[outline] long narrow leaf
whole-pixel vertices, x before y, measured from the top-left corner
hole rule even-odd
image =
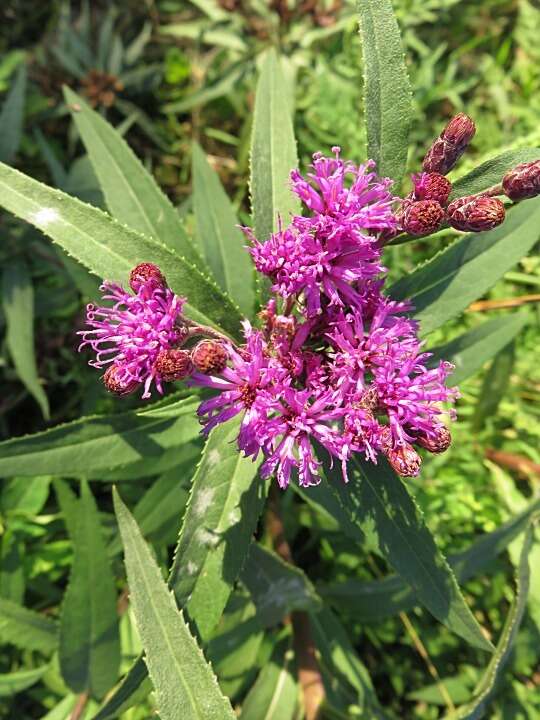
[[[22,134],[24,118],[24,105],[26,89],[26,81],[27,73],[24,61],[16,72],[12,86],[4,102],[0,116],[0,161],[8,164],[12,162],[18,150]]]
[[[21,260],[5,264],[2,278],[3,306],[7,327],[6,341],[14,364],[19,377],[39,405],[44,417],[48,420],[49,414],[49,403],[38,376],[34,343],[34,296],[32,280],[26,264]]]
[[[364,110],[367,129],[368,149],[368,157],[376,161],[379,175],[390,177],[399,183],[403,176],[407,159],[408,135],[412,117],[411,93],[398,24],[395,18],[391,0],[362,0],[358,4],[360,31],[362,42],[364,77]]]
[[[78,519],[74,539],[75,554],[69,584],[64,597],[60,622],[60,642],[59,659],[64,680],[75,693],[89,692],[96,698],[102,698],[117,680],[120,655],[115,583],[108,560],[96,504],[87,483],[83,481],[81,496],[78,505]]]
[[[159,715],[164,720],[233,720],[235,716],[227,699],[221,694],[217,681],[176,605],[135,521],[115,491],[114,501],[125,553],[125,559],[132,606],[143,646],[150,676],[155,687]]]
[[[194,142],[192,152],[193,174],[193,203],[199,240],[207,262],[220,286],[238,305],[244,314],[248,316],[252,315],[254,304],[254,278],[253,267],[249,254],[245,248],[246,240],[237,226],[238,222],[235,213],[216,172],[212,169],[199,145]]]
[[[66,87],[64,91],[65,98],[94,168],[111,214],[118,220],[133,229],[164,244],[184,257],[202,270],[206,269],[186,232],[175,208],[158,186],[153,177],[146,169],[119,133],[99,114],[90,108],[82,98]]]
[[[252,211],[255,235],[262,242],[267,240],[271,233],[277,230],[279,217],[287,224],[290,214],[299,212],[299,202],[289,188],[289,172],[298,165],[292,120],[288,110],[289,106],[285,82],[278,57],[274,50],[270,50],[265,57],[257,85],[251,145],[251,175],[250,184]]]
[[[203,323],[216,325],[233,334],[239,334],[238,324],[241,318],[238,311],[230,300],[217,286],[190,263],[160,243],[127,228],[99,210],[61,192],[50,188],[5,165],[0,164],[0,205],[41,230],[94,273],[103,279],[114,280],[126,284],[131,269],[140,262],[153,262],[165,270],[170,287],[181,295],[187,295],[186,314]]]

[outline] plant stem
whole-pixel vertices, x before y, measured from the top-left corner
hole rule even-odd
[[[83,692],[85,693],[80,694],[74,707],[69,720],[79,720],[81,718],[89,698],[88,692]]]
[[[325,691],[316,651],[316,647],[312,635],[309,614],[303,611],[295,611],[283,621],[292,625],[294,650],[297,662],[299,680],[302,692],[305,715],[305,720],[318,720],[321,715],[321,708],[325,698]],[[266,527],[276,553],[287,563],[294,564],[294,560],[286,538],[285,531],[279,508],[280,492],[274,483],[270,489],[269,505],[266,518]]]
[[[517,307],[526,304],[535,303],[540,302],[540,294],[532,294],[528,295],[522,295],[517,297],[498,300],[490,300],[478,301],[471,304],[467,309],[468,312],[481,311],[485,311]]]

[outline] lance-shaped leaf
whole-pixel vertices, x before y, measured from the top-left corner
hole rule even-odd
[[[101,115],[90,108],[83,99],[65,86],[64,94],[73,118],[94,168],[110,212],[117,220],[147,236],[160,241],[198,267],[206,269],[192,242],[188,237],[176,209],[122,137]]]
[[[209,164],[204,153],[198,144],[194,143],[192,147],[193,203],[197,228],[197,235],[206,260],[221,288],[226,291],[237,304],[244,314],[248,316],[252,315],[254,304],[254,293],[253,289],[254,279],[253,267],[250,256],[245,246],[247,242],[243,234],[237,226],[238,220],[217,174]]]
[[[190,631],[170,592],[134,519],[115,492],[114,502],[124,549],[130,597],[150,676],[155,688],[159,715],[164,720],[233,720],[235,716],[228,700],[222,695],[215,677]]]
[[[421,513],[403,481],[392,471],[386,461],[380,459],[377,466],[354,458],[349,464],[350,483],[344,485],[340,473],[336,468],[328,470],[328,483],[343,509],[360,529],[367,527],[376,534],[379,550],[407,583],[413,588],[417,598],[439,621],[473,646],[489,651],[493,649],[463,598],[454,575],[445,558],[439,550],[431,533],[425,523]]]
[[[522,203],[512,210],[503,224],[492,231],[465,235],[412,273],[396,283],[388,292],[393,299],[410,299],[415,309],[415,316],[421,323],[421,332],[426,334],[440,326],[463,310],[473,301],[482,295],[508,270],[530,251],[540,237],[540,197]]]
[[[470,427],[475,434],[483,428],[487,419],[496,417],[499,405],[510,386],[510,377],[514,367],[516,356],[516,344],[512,341],[495,357],[485,375],[475,408]]]
[[[266,495],[266,484],[257,474],[259,463],[243,457],[237,446],[238,424],[237,420],[215,427],[210,434],[193,481],[188,505],[181,529],[169,580],[169,584],[176,597],[179,607],[185,607],[203,640],[207,638],[219,620],[246,557]]]
[[[280,216],[284,224],[288,223],[290,214],[299,212],[299,201],[291,191],[289,185],[289,173],[298,164],[292,120],[290,115],[287,89],[279,59],[274,49],[268,51],[262,63],[260,76],[257,84],[251,144],[251,172],[250,185],[252,212],[255,236],[262,242],[266,241],[272,232],[278,230],[278,219]]]
[[[13,83],[2,107],[0,114],[0,162],[11,163],[17,152],[21,140],[24,118],[24,104],[26,88],[26,64],[23,62],[15,74]]]
[[[285,562],[275,553],[260,546],[256,543],[252,543],[247,560],[241,574],[241,580],[249,591],[257,609],[257,620],[264,627],[269,627],[280,622],[285,615],[293,610],[318,611],[321,606],[321,601],[311,583],[302,570]]]
[[[5,165],[0,164],[0,205],[14,214],[38,228],[99,277],[126,285],[132,268],[140,262],[152,262],[162,268],[172,289],[179,294],[188,298],[185,308],[186,314],[199,322],[215,325],[233,334],[238,334],[239,312],[232,302],[212,281],[189,262],[159,242],[130,229],[113,219],[105,213],[62,192],[48,187]]]
[[[41,474],[99,477],[111,470],[137,463],[141,460],[159,462],[162,453],[192,440],[198,435],[200,428],[195,415],[197,401],[187,399],[177,408],[176,417],[157,418],[140,411],[134,411],[104,416],[89,416],[36,434],[13,439],[0,443],[0,474],[7,477],[16,475],[35,476],[37,472]]]
[[[533,538],[534,523],[531,523],[525,535],[523,546],[521,551],[517,576],[517,591],[506,620],[494,654],[474,691],[472,701],[446,716],[444,720],[479,720],[485,716],[485,712],[511,653],[526,608],[529,589],[530,571],[528,560]]]
[[[314,641],[320,653],[320,663],[329,701],[337,704],[342,698],[345,688],[350,688],[354,693],[348,700],[361,708],[367,718],[380,720],[385,717],[380,705],[367,670],[359,658],[349,638],[347,631],[335,615],[329,608],[325,607],[318,613],[311,615],[310,620]]]
[[[6,340],[17,374],[28,390],[38,403],[45,418],[49,418],[49,406],[47,397],[39,380],[36,363],[33,322],[34,318],[34,295],[32,281],[27,265],[21,259],[5,265],[2,278],[3,306],[7,327]]]
[[[500,183],[505,173],[520,163],[529,162],[540,159],[540,148],[522,148],[520,149],[507,151],[481,164],[464,176],[454,182],[450,200],[460,197],[478,193]]]
[[[260,673],[255,683],[244,700],[239,720],[293,720],[298,702],[298,688],[291,668],[294,654],[284,641],[275,651],[273,656]]]
[[[238,421],[234,420],[216,427],[210,434],[192,483],[188,505],[182,524],[169,577],[169,586],[174,593],[178,607],[185,609],[203,641],[207,639],[220,618],[246,557],[267,492],[267,486],[257,474],[259,462],[254,463],[240,454],[237,447]],[[119,691],[123,702],[127,702],[126,688],[134,692],[145,677],[141,670],[141,662],[139,658],[128,673]],[[110,703],[117,706],[116,692],[110,699]]]
[[[376,161],[378,175],[387,176],[399,182],[403,176],[407,160],[408,137],[412,114],[411,93],[399,29],[394,13],[391,0],[362,0],[358,5],[364,76],[364,108],[368,145],[367,151],[368,157]]]
[[[366,581],[352,579],[318,586],[317,591],[325,600],[350,613],[366,624],[378,622],[402,612],[408,612],[419,604],[414,591],[400,576],[390,575],[382,580]],[[528,527],[531,516],[540,509],[540,499],[537,499],[524,511],[492,532],[482,536],[467,549],[459,553],[449,556],[448,561],[458,581],[462,583],[479,574],[488,571],[497,556],[504,552],[512,541]]]
[[[37,668],[26,670],[22,670],[6,674],[0,674],[0,697],[9,697],[23,691],[37,683],[48,671],[50,666],[46,665]]]
[[[10,643],[24,650],[37,650],[46,654],[53,653],[58,643],[58,634],[57,623],[43,615],[0,597],[0,637],[3,643]]]
[[[86,481],[83,481],[81,491],[81,497],[78,503],[78,521],[73,539],[74,545],[74,559],[68,587],[65,593],[60,621],[60,643],[59,656],[62,675],[67,685],[76,693],[88,692],[96,698],[102,698],[117,680],[120,655],[115,583],[109,563],[96,504]]]
[[[437,347],[430,351],[432,355],[428,361],[429,366],[434,366],[441,360],[449,361],[455,365],[455,369],[449,378],[449,384],[457,385],[480,369],[485,363],[499,353],[523,328],[527,321],[527,315],[523,312],[495,318],[459,336],[443,346]]]

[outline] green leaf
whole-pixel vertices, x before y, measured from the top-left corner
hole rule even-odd
[[[252,314],[254,305],[253,274],[253,267],[250,256],[245,246],[247,242],[243,234],[238,228],[238,220],[217,174],[210,166],[204,153],[197,143],[193,143],[192,151],[193,175],[193,202],[198,238],[207,262],[220,286],[238,305],[246,317]]]
[[[324,608],[319,612],[310,616],[310,622],[314,640],[320,655],[320,664],[329,700],[333,700],[336,693],[335,684],[339,688],[348,685],[355,691],[354,695],[351,699],[365,713],[365,717],[373,720],[385,717],[380,706],[367,670],[360,660],[351,643],[347,631],[341,624],[335,614],[328,608]]]
[[[414,591],[400,576],[390,575],[382,580],[372,581],[349,580],[342,582],[318,586],[317,590],[323,599],[348,612],[366,624],[378,622],[402,612],[408,612],[418,604]],[[483,535],[466,550],[449,557],[449,563],[459,582],[463,583],[476,575],[487,571],[492,563],[529,524],[531,516],[540,508],[540,499],[537,499],[524,511],[491,533]]]
[[[203,640],[207,638],[219,620],[247,555],[252,537],[265,499],[267,486],[257,473],[260,462],[243,457],[238,450],[236,439],[239,429],[238,420],[217,426],[210,434],[192,483],[190,498],[180,533],[168,582],[175,595],[179,607],[185,608]]]
[[[204,271],[206,267],[201,262],[201,258],[187,235],[176,209],[122,137],[101,115],[90,108],[82,98],[65,86],[64,95],[74,121],[91,160],[110,212],[119,221],[148,237],[158,240]]]
[[[12,85],[3,105],[0,115],[0,161],[8,164],[12,162],[18,150],[22,134],[24,118],[24,106],[25,100],[27,71],[24,61],[17,71]]]
[[[428,361],[428,366],[436,366],[440,360],[446,360],[454,364],[456,368],[449,378],[450,385],[457,385],[480,369],[484,364],[503,349],[523,328],[527,321],[527,315],[523,313],[517,313],[499,317],[483,323],[477,327],[461,335],[443,346],[437,347],[430,351],[434,354]]]
[[[45,616],[5,599],[0,598],[0,635],[3,643],[10,643],[24,650],[36,650],[48,654],[54,651],[58,643],[58,631],[56,623]]]
[[[466,235],[458,240],[390,288],[389,295],[395,299],[410,299],[415,309],[415,318],[420,321],[422,334],[427,334],[457,315],[473,301],[484,294],[500,277],[530,251],[540,237],[540,197],[520,204],[508,214],[505,223],[491,231]]]
[[[252,212],[255,236],[262,242],[267,240],[271,233],[277,231],[279,216],[286,225],[291,214],[300,212],[300,203],[289,187],[289,173],[298,164],[292,119],[288,111],[288,101],[285,82],[277,53],[273,49],[268,51],[264,58],[256,91],[251,146],[251,174],[250,185]]]
[[[222,690],[228,697],[232,698],[249,687],[252,683],[258,668],[258,658],[264,633],[257,619],[255,606],[246,594],[239,592],[232,596],[225,613],[219,624],[219,633],[213,636],[207,647],[207,655],[216,673]]]
[[[9,697],[23,691],[37,683],[45,674],[48,670],[50,666],[47,665],[36,668],[27,670],[23,670],[7,674],[0,674],[0,697]]]
[[[117,680],[120,655],[115,583],[108,560],[97,508],[87,482],[83,480],[78,508],[78,519],[74,539],[74,559],[68,587],[64,596],[60,624],[60,666],[65,683],[75,692],[80,693],[88,691],[96,698],[102,698]]]
[[[121,468],[141,460],[159,462],[162,453],[192,440],[199,434],[200,426],[195,415],[197,400],[185,399],[179,408],[175,418],[155,418],[140,411],[129,411],[125,413],[102,416],[90,416],[32,435],[12,439],[0,443],[0,475],[5,476],[21,475],[34,476],[36,472],[62,476],[73,476],[100,477],[115,468]]]
[[[92,719],[93,720],[108,720],[119,717],[124,712],[135,705],[139,696],[146,697],[151,689],[151,685],[148,675],[147,665],[141,655],[136,661],[128,673]]]
[[[460,197],[475,194],[495,185],[500,183],[505,173],[520,163],[533,161],[540,158],[540,148],[522,148],[520,149],[507,151],[483,163],[467,174],[454,182],[450,200]]]
[[[378,175],[390,177],[399,183],[403,176],[407,161],[408,137],[412,116],[411,90],[406,67],[399,29],[390,0],[362,0],[358,5],[364,74],[364,109],[368,143],[367,155],[377,163]]]
[[[294,656],[292,649],[288,648],[286,643],[282,643],[276,650],[270,661],[265,665],[243,703],[240,720],[293,720],[298,701],[298,688],[291,668]]]
[[[529,589],[530,571],[528,559],[533,539],[534,522],[531,522],[526,532],[520,557],[517,578],[517,592],[508,614],[494,654],[491,659],[473,694],[473,699],[466,705],[458,709],[456,713],[450,713],[444,720],[480,720],[484,715],[498,681],[510,656],[526,608]]]
[[[481,390],[474,411],[472,422],[472,430],[476,433],[483,428],[487,419],[496,417],[498,407],[503,397],[510,385],[510,378],[515,362],[515,342],[512,341],[496,356],[485,375]]]
[[[249,591],[257,609],[257,618],[262,627],[270,627],[279,623],[287,613],[294,610],[318,611],[321,606],[321,601],[310,581],[301,569],[287,563],[275,553],[252,542],[247,560],[241,574],[241,580]]]
[[[34,343],[34,297],[32,281],[27,265],[21,260],[16,260],[5,265],[2,278],[3,306],[7,327],[6,340],[17,374],[22,382],[38,403],[45,419],[49,419],[49,406],[47,397],[39,380],[36,362]]]
[[[349,516],[361,529],[367,526],[377,534],[379,550],[408,584],[414,589],[417,599],[442,623],[473,646],[489,651],[493,649],[491,644],[484,636],[462,595],[453,573],[444,557],[437,547],[434,538],[425,523],[421,513],[403,481],[392,471],[386,461],[381,460],[378,465],[354,459],[349,465],[350,482],[345,486],[337,468],[329,470],[328,484]]]
[[[233,720],[235,716],[227,699],[221,695],[217,681],[175,603],[134,519],[115,491],[114,503],[125,552],[125,559],[132,606],[141,639],[150,676],[156,692],[158,710],[162,720]]]
[[[22,604],[25,591],[25,576],[23,563],[24,549],[24,545],[18,540],[17,535],[13,532],[8,530],[8,532],[4,532],[0,541],[0,596],[18,604]]]
[[[207,277],[194,266],[161,243],[146,237],[117,222],[101,211],[57,190],[52,189],[0,163],[0,205],[14,214],[38,228],[99,277],[126,285],[132,268],[140,262],[153,262],[162,268],[172,289],[179,294],[187,296],[186,314],[199,322],[215,325],[238,336],[241,316],[229,298]]]
[[[40,512],[44,505],[48,496],[51,477],[45,476],[39,476],[29,480],[26,478],[14,478],[3,482],[0,505],[4,513],[10,512],[34,516]]]

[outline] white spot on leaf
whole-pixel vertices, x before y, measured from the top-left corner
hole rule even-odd
[[[214,490],[211,488],[205,488],[200,490],[196,497],[194,504],[194,511],[197,515],[201,515],[205,513],[211,505],[214,495]]]
[[[197,532],[197,537],[200,543],[209,547],[215,547],[219,542],[219,536],[209,531],[206,528],[200,527]]]
[[[214,448],[209,452],[208,457],[208,463],[209,467],[213,467],[215,466],[220,462],[221,458],[220,454],[218,449]]]
[[[35,212],[31,214],[29,218],[32,223],[40,227],[46,227],[52,223],[60,219],[60,215],[55,208],[50,208],[44,207]]]

